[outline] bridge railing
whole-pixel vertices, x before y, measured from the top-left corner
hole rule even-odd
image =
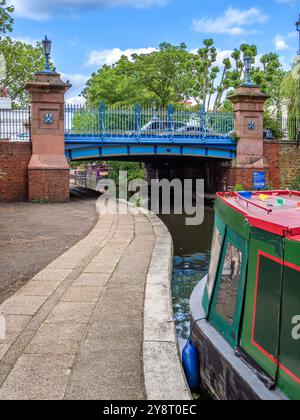
[[[15,110],[9,109],[0,109],[0,140],[22,141],[25,142],[31,141],[31,115],[30,108],[26,109],[19,109]]]
[[[167,109],[142,108],[141,106],[117,108],[113,107],[108,108],[102,103],[98,109],[94,109],[83,106],[77,106],[67,105],[65,108],[65,132],[66,136],[85,137],[106,138],[110,137],[119,139],[138,138],[154,138],[161,137],[201,139],[211,137],[230,138],[234,129],[234,120],[233,113],[218,113],[201,111],[197,112],[189,110],[178,110],[171,106]]]

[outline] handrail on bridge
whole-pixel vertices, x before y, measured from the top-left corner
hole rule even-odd
[[[102,102],[97,110],[86,106],[76,105],[66,105],[65,110],[65,133],[66,137],[82,137],[105,138],[109,137],[114,138],[135,138],[140,139],[144,137],[148,139],[161,137],[170,139],[177,138],[201,139],[212,138],[232,140],[232,135],[234,128],[234,120],[233,113],[217,112],[206,112],[202,107],[200,111],[176,109],[172,104],[166,109],[159,109],[148,107],[142,107],[138,104],[133,107],[108,107]]]

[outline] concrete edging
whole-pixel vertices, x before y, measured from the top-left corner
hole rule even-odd
[[[175,324],[173,316],[172,293],[171,287],[173,266],[173,241],[170,233],[164,224],[156,215],[152,214],[146,213],[149,220],[153,227],[156,239],[147,278],[144,309],[144,333],[143,352],[144,376],[147,400],[162,400],[171,401],[192,399],[182,366]]]

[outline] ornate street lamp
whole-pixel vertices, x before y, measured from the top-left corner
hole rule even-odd
[[[246,75],[245,82],[245,86],[254,86],[254,85],[251,80],[251,75],[252,63],[252,59],[249,53],[247,53],[244,58],[245,71]]]
[[[300,57],[300,13],[299,15],[299,19],[296,23],[295,26],[296,24],[296,29],[299,33],[299,49],[298,54]]]
[[[45,56],[45,68],[44,72],[47,73],[51,73],[50,62],[51,47],[52,43],[51,40],[48,39],[46,35],[45,38],[42,42],[43,47]]]

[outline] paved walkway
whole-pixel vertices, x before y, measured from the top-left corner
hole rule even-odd
[[[172,267],[172,240],[165,226],[153,215],[147,215],[132,209],[129,214],[101,216],[95,227],[88,236],[49,265],[0,306],[0,313],[6,321],[6,338],[0,342],[0,399],[51,400],[93,400],[186,399],[190,398],[179,361],[171,303],[170,282]]]
[[[95,199],[90,198],[85,200],[73,199],[68,203],[55,205],[51,204],[43,204],[21,203],[8,204],[0,203],[0,304],[46,266],[88,234],[94,227],[98,219],[95,204]]]

